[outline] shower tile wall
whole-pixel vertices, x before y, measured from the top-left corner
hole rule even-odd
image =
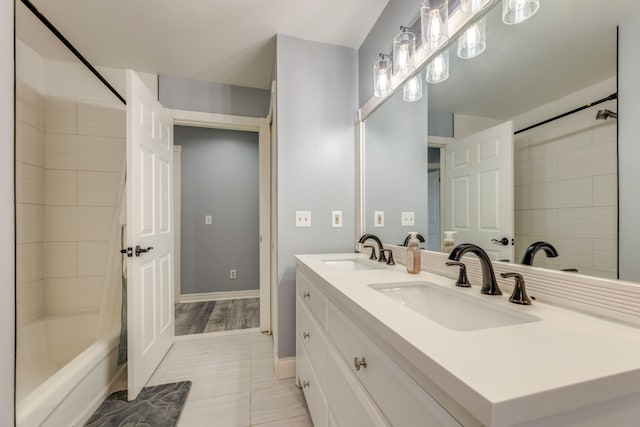
[[[17,282],[16,297],[20,308],[17,312],[17,324],[21,325],[36,319],[45,313],[44,221],[45,211],[44,183],[45,171],[44,167],[45,115],[45,98],[29,86],[18,80],[16,84],[16,219],[17,266],[16,277]]]
[[[617,111],[615,101],[610,101],[516,136],[515,143],[515,210],[516,260],[520,260],[526,248],[531,243],[540,240],[550,241],[558,249],[559,257],[550,259],[541,254],[535,258],[535,265],[550,268],[577,268],[580,273],[604,277],[616,278],[617,266],[617,141],[615,120],[595,120],[596,111],[602,107]],[[515,118],[516,130],[616,92],[615,79],[610,79]]]
[[[17,81],[17,139],[16,143],[18,274],[18,322],[25,323],[45,315],[98,311],[101,303],[108,244],[116,211],[118,187],[124,162],[125,138],[125,111],[117,106],[106,105],[42,96],[23,82]]]

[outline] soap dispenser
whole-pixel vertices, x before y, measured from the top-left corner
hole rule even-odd
[[[407,248],[406,253],[406,267],[408,272],[412,274],[418,274],[421,270],[421,253],[419,245],[419,241],[417,237],[418,232],[410,232],[410,237]]]
[[[447,253],[451,253],[453,249],[455,246],[455,241],[453,235],[457,233],[457,231],[445,231],[444,234],[445,234],[445,238],[443,242],[442,251],[442,252]]]

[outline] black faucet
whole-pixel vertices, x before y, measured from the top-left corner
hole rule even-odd
[[[463,255],[469,252],[476,254],[480,261],[482,272],[482,284],[481,293],[489,295],[502,295],[502,293],[498,286],[491,260],[486,252],[476,244],[465,243],[457,246],[453,249],[449,256],[449,259],[455,261],[460,261]]]
[[[378,237],[373,234],[372,234],[366,233],[368,234],[364,234],[359,240],[359,243],[364,243],[365,241],[370,239],[375,241],[377,243],[379,251],[379,256],[378,261],[381,262],[387,262],[387,260],[384,253],[384,249],[383,245],[381,241]]]
[[[408,243],[411,237],[410,233],[405,239],[402,245],[402,246],[407,247],[408,245]],[[421,242],[425,242],[425,240],[423,236],[419,233],[416,235],[417,239]]]
[[[521,262],[521,264],[526,265],[533,265],[534,255],[535,257],[536,252],[542,249],[546,252],[547,257],[557,257],[558,253],[554,246],[547,242],[543,241],[537,241],[539,242],[532,243],[526,250]]]

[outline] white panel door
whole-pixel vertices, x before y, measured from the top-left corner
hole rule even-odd
[[[455,235],[456,243],[473,243],[483,248],[493,260],[506,260],[513,261],[514,253],[512,242],[514,235],[513,164],[513,123],[509,121],[467,137],[454,140],[446,146],[445,176],[446,184],[445,229],[459,232]],[[506,246],[499,242],[507,238]]]
[[[440,188],[440,170],[435,170],[428,173],[428,228],[427,249],[434,251],[441,251],[441,238],[442,234],[441,227],[441,211]]]
[[[134,250],[127,263],[128,272],[127,295],[128,335],[128,399],[134,400],[173,343],[174,336],[173,229],[172,177],[173,171],[173,121],[170,113],[162,107],[132,69],[127,71],[127,245]],[[136,251],[136,247],[146,252]]]

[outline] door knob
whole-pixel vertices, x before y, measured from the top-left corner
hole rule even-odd
[[[357,358],[359,357],[355,357],[354,360],[354,366],[357,371],[358,371],[362,368],[366,368],[367,366],[367,362],[365,358],[363,357],[360,359]]]
[[[503,238],[499,240],[497,239],[491,239],[492,242],[498,244],[502,244],[500,245],[507,246],[509,243],[509,239],[505,237],[503,237]]]
[[[151,246],[145,249],[140,246],[141,245],[137,245],[135,249],[135,254],[137,257],[141,256],[142,253],[146,253],[154,249],[152,248]]]

